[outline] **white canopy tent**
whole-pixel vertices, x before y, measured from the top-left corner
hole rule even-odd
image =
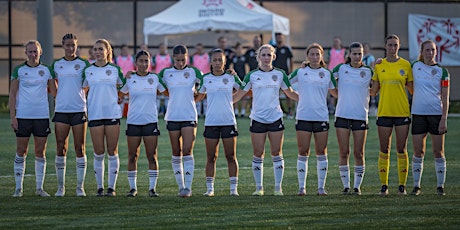
[[[159,13],[144,19],[144,25],[143,30],[145,43],[148,44],[148,35],[167,35],[189,33],[207,31],[240,31],[281,33],[285,35],[289,35],[289,19],[273,13],[262,7],[250,0],[182,0]]]

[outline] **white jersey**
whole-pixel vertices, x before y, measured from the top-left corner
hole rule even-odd
[[[296,120],[313,121],[329,121],[329,117],[327,105],[327,100],[326,100],[329,89],[334,89],[336,84],[331,72],[327,69],[322,67],[317,69],[313,69],[308,66],[307,67],[296,69],[290,76],[290,80],[291,84],[297,83],[299,98],[296,115]]]
[[[165,84],[168,90],[169,94],[169,99],[166,113],[164,119],[167,121],[197,121],[197,113],[196,106],[194,98],[195,88],[195,83],[201,84],[202,75],[198,69],[194,67],[187,66],[183,69],[179,70],[173,67],[163,69],[159,75]]]
[[[71,113],[82,112],[86,112],[86,96],[82,86],[83,80],[83,72],[84,68],[90,65],[89,62],[78,57],[73,60],[66,60],[65,58],[61,58],[53,62],[52,68],[55,73],[58,84],[58,88],[55,103],[55,112]]]
[[[284,71],[280,69],[275,68],[270,71],[265,72],[259,69],[256,69],[250,72],[245,76],[243,90],[248,91],[252,89],[253,94],[252,109],[250,114],[250,118],[261,123],[270,124],[282,118],[283,114],[280,106],[279,93],[280,89],[284,90],[288,89],[291,85],[289,82],[288,78]]]
[[[229,74],[225,74],[221,76],[216,76],[210,73],[203,76],[203,83],[199,91],[201,93],[207,93],[207,108],[206,113],[205,126],[218,126],[235,125],[236,123],[233,106],[233,90],[240,88],[242,84],[240,80],[237,76],[233,76]]]
[[[156,74],[150,73],[145,76],[140,76],[136,73],[131,75],[132,78],[126,79],[126,84],[119,90],[124,93],[129,93],[129,102],[127,118],[127,124],[140,125],[145,125],[150,123],[154,123],[158,122],[158,112],[156,103],[157,95],[157,91],[164,92],[165,90],[164,84],[159,78]]]
[[[417,61],[412,65],[413,81],[414,91],[413,95],[411,113],[418,115],[442,115],[442,109],[443,105],[441,99],[441,81],[450,81],[450,75],[446,69],[436,64],[437,65],[430,66],[423,63],[424,62]]]
[[[370,96],[369,88],[371,79],[373,74],[372,70],[368,66],[363,66],[359,68],[354,68],[348,64],[340,64],[334,68],[333,73],[334,77],[337,79],[338,97],[335,114],[336,117],[364,121],[368,121],[369,104]]]
[[[88,120],[115,119],[121,119],[121,109],[118,103],[118,85],[123,85],[125,80],[120,68],[112,63],[108,63],[106,66],[99,67],[93,64],[84,69],[84,78],[83,87],[89,87],[87,107],[88,105]]]
[[[16,118],[25,119],[49,119],[48,87],[48,81],[54,79],[54,73],[48,66],[41,64],[35,67],[31,67],[25,63],[16,67],[13,72],[11,78],[13,80],[19,80],[19,85],[16,100]]]

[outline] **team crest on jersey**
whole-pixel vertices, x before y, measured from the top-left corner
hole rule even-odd
[[[437,73],[438,72],[434,69],[432,69],[431,73],[434,77]]]
[[[184,76],[187,80],[190,76],[190,73],[189,72],[186,72],[185,71]]]
[[[213,82],[210,80],[207,82],[210,84]]]
[[[324,72],[319,72],[319,76],[320,78],[324,78],[325,74]]]
[[[405,71],[402,69],[401,68],[399,72],[401,76],[404,76],[405,75]]]
[[[223,78],[222,81],[224,84],[228,84],[229,81],[228,78]]]
[[[147,80],[150,85],[152,85],[154,82],[153,78],[148,78],[148,80]]]
[[[74,67],[74,69],[78,71],[81,67],[80,64],[75,64]]]
[[[347,74],[350,72],[346,71],[344,72]]]
[[[365,71],[361,71],[360,74],[360,75],[363,79],[366,75]]]
[[[43,77],[45,74],[45,72],[43,70],[39,70],[38,74]]]
[[[59,66],[59,69],[62,69],[63,67],[64,66]]]
[[[106,70],[106,75],[110,76],[112,73],[112,71],[110,70]]]
[[[278,76],[276,75],[272,75],[272,80],[276,82],[278,80]]]

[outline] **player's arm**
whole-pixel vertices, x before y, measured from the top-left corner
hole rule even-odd
[[[450,87],[449,80],[442,80],[441,85],[441,93],[442,111],[442,115],[438,129],[439,133],[443,134],[443,133],[447,132],[447,119],[449,107]]]
[[[19,80],[15,79],[14,78],[11,82],[10,88],[9,103],[10,114],[11,122],[11,126],[15,131],[18,129],[18,125],[16,117],[16,99],[19,87]]]
[[[292,87],[288,87],[288,88],[283,90],[283,91],[287,97],[288,96],[291,99],[295,101],[298,101],[299,100],[299,96],[298,93],[293,90]]]
[[[371,83],[372,85],[370,89],[370,96],[376,96],[380,88],[380,83],[378,81],[372,80]]]

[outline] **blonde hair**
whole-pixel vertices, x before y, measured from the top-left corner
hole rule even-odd
[[[276,50],[272,45],[268,44],[265,44],[260,47],[259,48],[256,52],[256,59],[260,67],[260,60],[259,56],[262,50],[266,49],[270,49],[268,50],[273,54],[275,54]]]
[[[95,44],[100,43],[104,45],[107,50],[107,60],[110,64],[112,62],[113,58],[113,49],[111,45],[108,40],[104,39],[98,39],[95,43]]]
[[[24,48],[25,46],[25,50],[27,53],[27,46],[33,44],[37,46],[37,47],[40,51],[41,53],[42,49],[41,44],[36,40],[29,40],[29,41],[25,43]]]
[[[326,68],[327,66],[323,58],[324,58],[324,50],[322,46],[318,43],[313,43],[309,45],[306,49],[306,55],[308,56],[309,53],[311,49],[315,48],[320,50],[320,52],[322,56],[321,60],[320,61],[320,66]],[[309,62],[308,59],[306,64],[309,65]]]
[[[435,45],[435,49],[436,47],[436,45],[434,41],[430,40],[425,40],[427,41],[422,42],[420,46],[420,51],[419,55],[417,59],[419,61],[424,62],[424,59],[422,54],[424,46],[429,43],[431,43]]]

